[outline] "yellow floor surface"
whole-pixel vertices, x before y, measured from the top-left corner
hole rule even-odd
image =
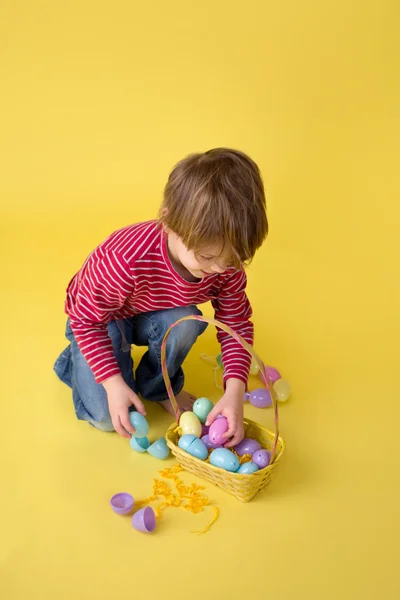
[[[217,2],[96,2],[85,0],[65,3],[23,0],[4,5],[0,22],[0,102],[1,390],[0,599],[5,600],[99,600],[124,597],[157,600],[203,599],[359,600],[399,599],[399,405],[399,220],[399,8],[391,1]],[[75,420],[69,392],[52,374],[52,363],[65,344],[63,304],[66,283],[96,244],[117,227],[155,216],[168,170],[183,154],[220,145],[240,147],[257,159],[265,177],[272,234],[249,269],[249,293],[254,308],[257,349],[264,360],[279,367],[294,387],[291,401],[281,407],[281,429],[288,448],[270,486],[246,506],[207,483],[207,494],[221,516],[206,536],[193,535],[211,519],[212,509],[196,516],[170,507],[151,537],[134,532],[128,518],[116,517],[108,507],[111,494],[128,490],[139,500],[147,496],[161,464],[151,457],[132,453],[129,443],[116,435],[100,433]],[[210,328],[187,360],[187,388],[217,400],[210,367],[199,358],[201,352],[218,353],[214,333]],[[159,407],[148,407],[152,438],[163,434],[171,421]],[[271,425],[271,411],[246,406],[246,416]]]

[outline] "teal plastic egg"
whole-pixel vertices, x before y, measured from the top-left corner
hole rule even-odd
[[[190,445],[187,450],[188,453],[197,458],[201,460],[205,460],[208,456],[208,450],[204,442],[200,439],[196,438]]]
[[[196,439],[196,436],[192,434],[187,434],[181,436],[178,442],[178,445],[182,450],[187,451],[192,442]]]
[[[131,448],[137,452],[142,453],[146,451],[150,446],[150,443],[147,437],[137,438],[136,437],[132,437],[130,441],[130,444]]]
[[[129,419],[131,424],[135,430],[134,437],[141,438],[147,436],[149,430],[149,426],[147,421],[145,417],[138,412],[134,411],[129,413]]]
[[[208,415],[214,406],[212,402],[208,398],[202,397],[197,399],[194,403],[193,408],[193,412],[198,418],[202,424],[204,424]]]
[[[255,472],[259,470],[259,468],[255,463],[251,462],[248,462],[241,465],[240,466],[237,472],[237,473],[244,474],[250,474]]]
[[[207,447],[203,441],[195,436],[191,434],[186,434],[181,437],[178,442],[178,446],[189,454],[201,460],[205,460],[208,456],[208,451]]]
[[[157,459],[163,460],[169,456],[170,452],[164,437],[157,439],[153,444],[148,447],[147,452]]]
[[[227,471],[234,472],[238,470],[240,465],[239,460],[235,454],[226,448],[217,448],[211,453],[210,458],[210,462],[213,466],[221,468]]]

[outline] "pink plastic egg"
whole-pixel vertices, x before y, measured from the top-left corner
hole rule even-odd
[[[264,408],[268,407],[272,405],[272,399],[269,391],[265,388],[258,388],[249,393],[249,397],[250,403],[254,406],[258,408]]]
[[[252,456],[252,462],[253,462],[261,469],[267,467],[270,463],[271,458],[271,454],[268,450],[264,449],[258,449]]]
[[[209,439],[212,444],[221,445],[227,440],[222,435],[227,432],[229,428],[228,422],[226,417],[222,417],[215,420],[210,426],[208,436],[209,434]]]
[[[235,450],[239,456],[244,456],[242,455],[248,454],[253,455],[257,450],[261,449],[261,445],[259,444],[257,440],[249,438],[244,438],[235,448]]]
[[[281,378],[281,375],[279,371],[275,368],[271,366],[266,366],[265,369],[266,376],[274,383],[276,381]]]

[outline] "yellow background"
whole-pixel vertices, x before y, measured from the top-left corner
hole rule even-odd
[[[1,316],[1,395],[0,596],[6,600],[29,598],[48,600],[132,597],[165,599],[202,598],[347,599],[398,598],[399,468],[399,210],[399,2],[385,0],[265,1],[140,2],[92,0],[61,2],[19,0],[2,4],[0,23],[0,179],[2,271]],[[65,287],[88,253],[112,230],[155,215],[170,167],[185,154],[223,145],[244,149],[260,164],[266,182],[271,235],[249,270],[249,292],[254,305],[257,349],[266,362],[279,366],[294,387],[293,398],[281,411],[282,433],[289,447],[270,487],[247,506],[207,485],[207,493],[222,515],[209,534],[199,537],[189,534],[209,521],[210,512],[195,516],[170,508],[155,535],[146,537],[133,531],[127,519],[115,517],[108,507],[109,496],[123,489],[139,498],[150,495],[152,479],[161,465],[147,456],[133,455],[124,439],[96,432],[74,419],[69,391],[52,375],[52,362],[65,345],[63,304]],[[188,360],[188,389],[217,400],[210,367],[199,359],[200,351],[218,352],[211,329]],[[170,421],[159,408],[151,407],[152,435],[162,434]],[[271,412],[246,407],[246,415],[270,424]]]

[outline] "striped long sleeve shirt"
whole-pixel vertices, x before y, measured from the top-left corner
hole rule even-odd
[[[126,227],[115,232],[93,251],[68,286],[65,309],[70,319],[70,324],[79,347],[99,383],[120,372],[107,331],[107,324],[112,320],[128,318],[141,313],[200,304],[211,301],[215,311],[215,318],[229,326],[239,334],[249,343],[253,344],[253,325],[250,319],[252,312],[245,290],[247,281],[245,271],[231,268],[221,274],[214,274],[198,281],[188,282],[177,273],[169,259],[166,234],[155,220]],[[247,384],[251,357],[232,337],[219,329],[217,335],[221,346],[224,369],[224,380],[235,377]]]

